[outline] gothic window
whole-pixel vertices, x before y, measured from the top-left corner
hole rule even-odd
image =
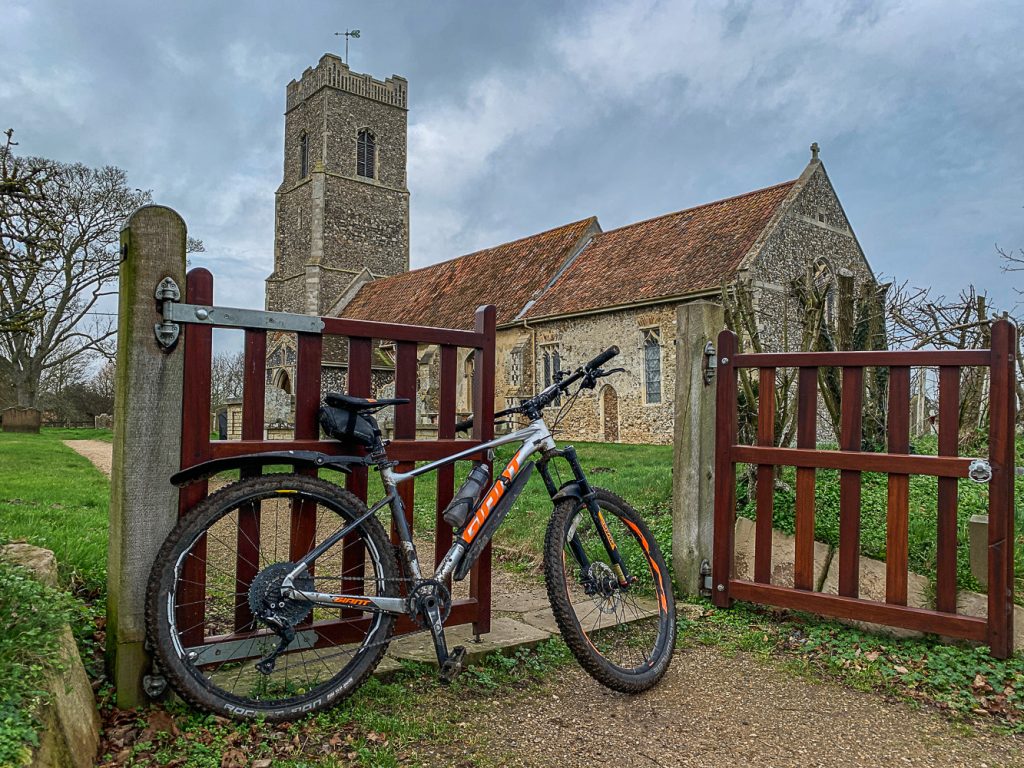
[[[661,347],[660,328],[641,329],[641,337],[644,365],[645,402],[649,404],[656,404],[661,403]]]
[[[558,373],[560,366],[560,358],[557,344],[540,345],[541,356],[543,367],[543,383],[545,389],[557,381]],[[555,399],[555,404],[559,404],[559,399]]]
[[[813,281],[816,292],[824,295],[825,305],[825,319],[830,324],[834,323],[836,285],[835,271],[830,262],[824,257],[819,257],[813,264]]]
[[[308,136],[304,131],[300,137],[299,143],[300,165],[300,178],[305,178],[308,174]]]
[[[475,387],[475,351],[469,353],[466,358],[464,364],[464,410],[469,411],[473,411],[473,395]]]
[[[367,128],[359,131],[357,143],[357,175],[366,178],[372,179],[376,177],[376,145],[374,135]]]
[[[524,350],[522,345],[511,349],[508,365],[508,384],[511,389],[518,389],[522,386],[523,376],[523,366]]]

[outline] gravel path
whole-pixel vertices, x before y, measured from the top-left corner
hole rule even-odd
[[[417,754],[436,765],[464,765],[467,758],[494,765],[536,768],[587,768],[606,763],[624,768],[662,766],[785,768],[896,766],[996,768],[1000,766],[1024,766],[1024,740],[957,726],[940,714],[834,684],[808,682],[742,654],[733,658],[710,646],[678,651],[668,675],[655,690],[632,698],[604,689],[574,665],[563,670],[538,693],[503,692],[481,701],[442,754]],[[542,585],[496,568],[493,586],[495,615],[512,615],[547,604]],[[109,476],[112,446],[99,440],[64,441]]]
[[[112,444],[98,440],[65,440],[64,444],[76,452],[88,459],[102,472],[108,477],[111,473],[112,463]]]
[[[644,695],[629,697],[606,690],[575,667],[567,668],[539,694],[504,694],[479,707],[479,716],[466,731],[478,733],[461,757],[473,756],[503,766],[581,768],[604,764],[641,767],[662,766],[813,768],[817,766],[832,768],[879,766],[1024,766],[1024,740],[958,727],[936,711],[920,710],[873,693],[858,692],[835,684],[808,682],[744,655],[729,658],[714,647],[700,647],[678,652],[669,673],[659,686]],[[451,754],[441,757],[457,764],[458,758]]]

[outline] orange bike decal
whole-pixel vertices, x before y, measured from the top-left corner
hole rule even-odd
[[[639,539],[649,562],[654,569],[658,577],[656,586],[662,610],[667,612],[667,602],[662,584],[662,574],[656,563],[650,553],[649,544],[637,526],[623,516],[622,521],[631,528]]]
[[[513,478],[520,468],[520,462],[517,454],[508,464],[497,481],[491,489],[460,536],[467,544],[471,542],[503,494]]]
[[[371,605],[371,601],[367,599],[344,596],[340,596],[333,598],[332,602],[339,604],[361,606]]]

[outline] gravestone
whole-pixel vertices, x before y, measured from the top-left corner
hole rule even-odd
[[[11,407],[2,411],[2,431],[16,433],[39,433],[41,424],[41,413],[38,409],[30,408]]]

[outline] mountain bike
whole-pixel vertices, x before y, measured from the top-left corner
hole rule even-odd
[[[565,415],[583,390],[594,388],[598,379],[623,370],[600,368],[619,352],[612,346],[585,365],[495,418],[521,414],[529,424],[495,439],[405,472],[397,472],[373,415],[383,408],[410,402],[406,398],[371,399],[328,393],[319,415],[326,434],[365,447],[365,456],[337,456],[301,451],[269,452],[248,457],[257,464],[291,463],[297,471],[244,477],[208,496],[182,518],[165,541],[154,564],[147,592],[147,638],[158,670],[189,703],[225,716],[283,721],[334,705],[360,687],[383,658],[399,616],[407,616],[432,636],[442,682],[451,682],[465,664],[465,647],[448,648],[443,625],[452,607],[451,582],[464,579],[536,469],[554,504],[544,543],[544,575],[552,611],[563,639],[583,668],[599,682],[617,691],[636,693],[656,685],[669,667],[675,644],[675,609],[669,573],[656,540],[637,512],[614,493],[591,485],[573,447],[558,448],[542,412],[566,395],[553,425]],[[398,488],[405,481],[512,443],[520,447],[491,485],[488,465],[476,462],[443,514],[453,528],[453,544],[430,577],[424,577]],[[356,465],[378,470],[386,497],[369,507],[349,491],[308,471],[309,467],[350,471]],[[179,472],[171,480],[180,485],[211,476],[229,464],[222,458]],[[389,507],[398,543],[394,548],[376,514]],[[572,477],[557,485],[550,464],[557,459],[568,464]],[[472,417],[456,426],[462,432],[472,427]]]

